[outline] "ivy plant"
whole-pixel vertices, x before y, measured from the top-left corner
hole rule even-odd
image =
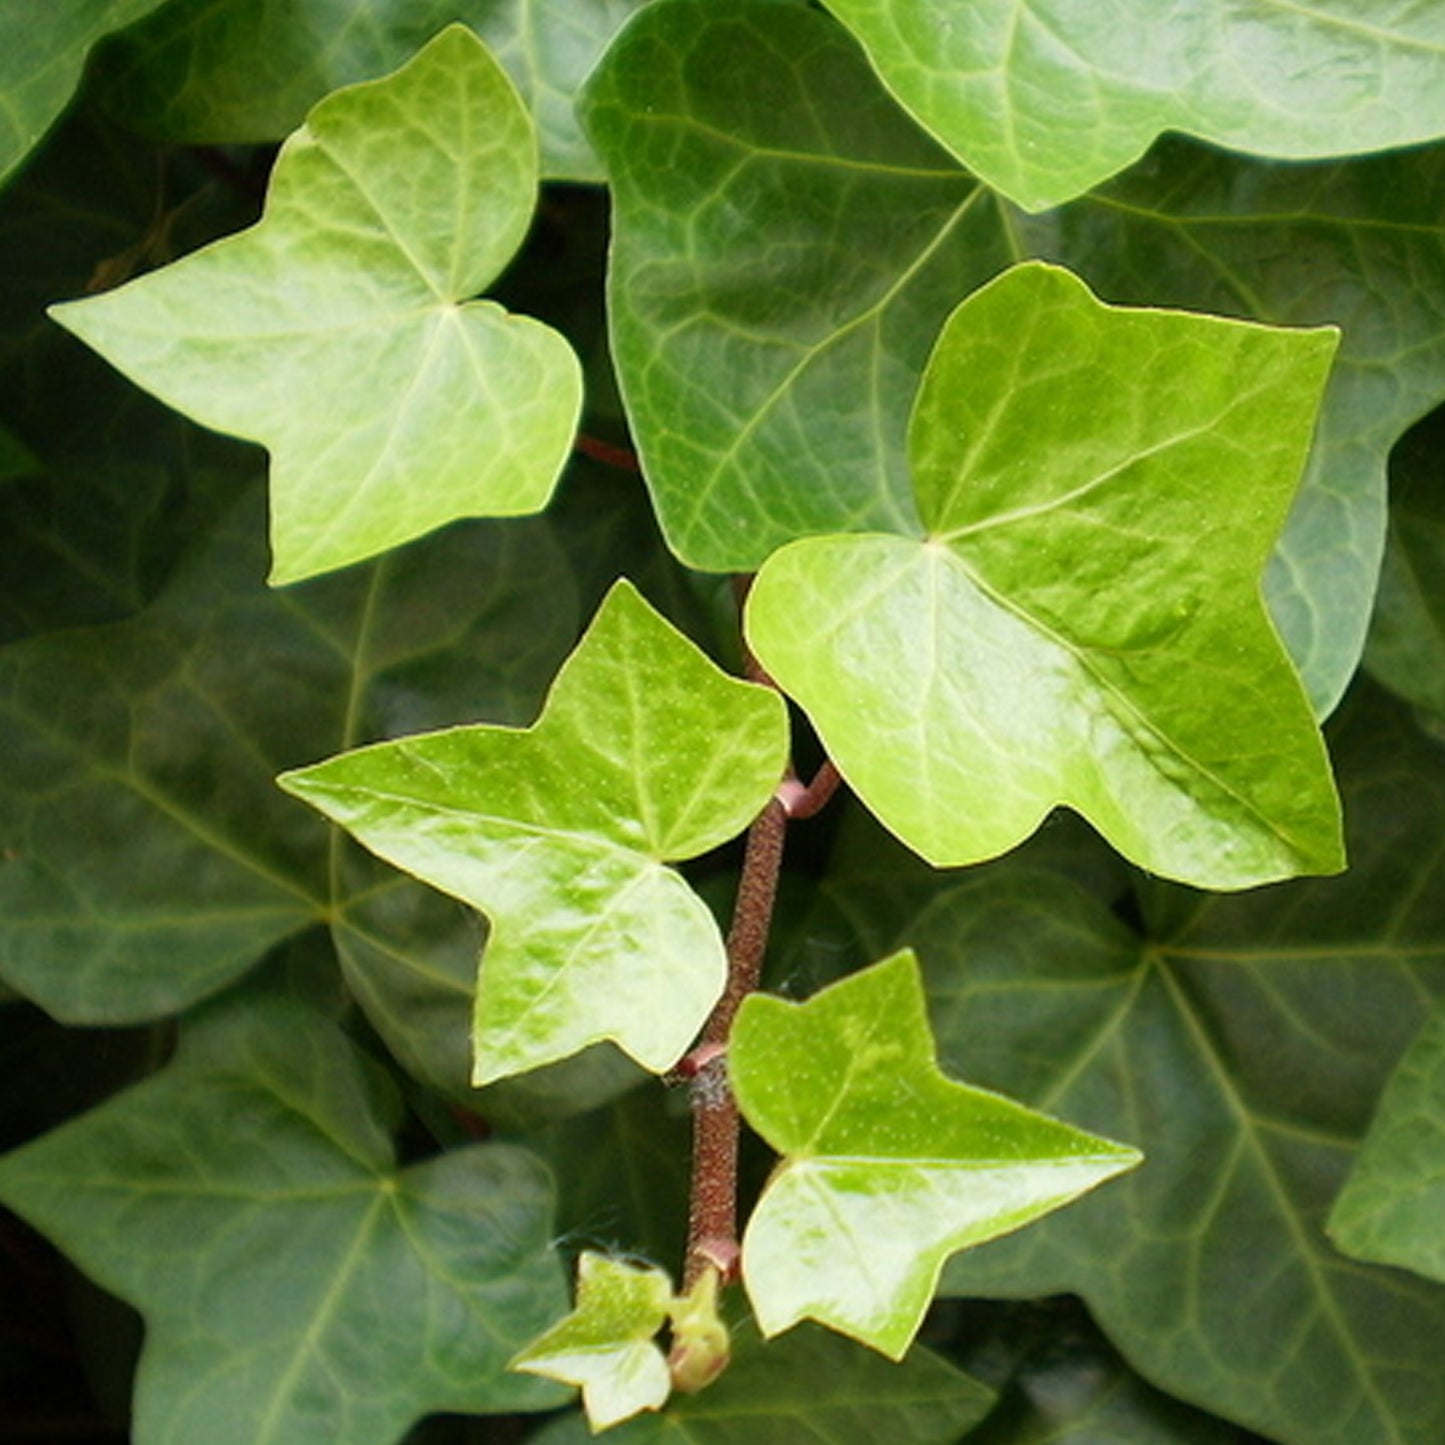
[[[1,1372],[22,1434],[268,1445],[616,1441],[1196,1445],[1436,1445],[1445,1435],[1445,1182],[1445,543],[1438,455],[1445,404],[1445,21],[1387,0],[1096,5],[1085,0],[597,0],[63,0],[0,15],[0,666]]]

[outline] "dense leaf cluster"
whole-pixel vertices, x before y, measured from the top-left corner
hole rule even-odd
[[[0,10],[0,1058],[0,1373],[21,1433],[266,1445],[580,1441],[603,1425],[620,1441],[1181,1445],[1439,1445],[1445,1426],[1445,499],[1435,447],[1445,378],[1445,11],[1378,0],[1205,4],[903,0],[62,0]],[[726,1272],[731,1365],[689,1222],[687,1095],[698,1113],[734,1096],[748,1124],[741,1239],[704,1240]],[[791,827],[763,994],[736,995],[748,894],[727,926],[749,823],[786,812],[821,755],[847,785],[824,814]]]

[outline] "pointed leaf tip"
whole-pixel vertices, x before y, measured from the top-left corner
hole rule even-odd
[[[900,1359],[915,1336],[949,1254],[1017,1229],[1141,1161],[1139,1151],[1070,1127],[998,1095],[957,1083],[939,1071],[916,958],[907,950],[833,985],[800,1005],[757,994],[745,1000],[729,1044],[729,1070],[743,1115],[782,1158],[748,1224],[743,1244],[743,1275],[760,1327],[769,1336],[810,1317]]]

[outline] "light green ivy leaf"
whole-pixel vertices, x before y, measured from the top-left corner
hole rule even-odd
[[[162,0],[46,0],[46,4],[21,1],[0,8],[0,183],[21,163],[68,103],[80,79],[89,52],[99,39],[155,10]]]
[[[512,1358],[510,1367],[581,1387],[587,1418],[594,1432],[603,1430],[645,1410],[656,1410],[666,1402],[672,1388],[666,1359],[654,1338],[667,1320],[673,1298],[672,1281],[663,1270],[584,1251],[578,1261],[577,1301],[573,1312]]]
[[[829,0],[829,7],[858,35],[883,81],[916,118],[990,185],[1030,211],[1042,210],[1077,197],[1134,161],[1165,130],[1181,131],[1235,149],[1291,160],[1355,154],[1418,143],[1445,134],[1445,17],[1435,6],[1400,6],[1396,0],[1306,0],[1282,6],[1272,0],[1239,0],[1226,6],[1163,6],[1144,0],[1101,6],[1088,0],[976,0],[961,9],[927,0]]]
[[[938,330],[957,301],[1013,261],[1035,256],[1067,264],[1111,302],[1177,306],[1285,325],[1340,324],[1344,336],[1308,472],[1265,582],[1268,601],[1320,715],[1332,710],[1359,661],[1385,534],[1385,457],[1394,440],[1445,393],[1445,150],[1433,149],[1328,165],[1273,165],[1170,141],[1117,182],[1058,212],[1030,218],[982,186],[893,105],[847,32],[814,10],[727,0],[654,0],[614,44],[584,96],[583,113],[612,177],[617,228],[609,283],[613,347],[637,445],[670,543],[694,567],[754,571],[776,547],[807,534],[916,527],[905,442],[909,405]]]
[[[487,42],[532,110],[539,134],[543,175],[565,180],[600,180],[602,172],[573,115],[572,94],[618,28],[645,0],[376,0],[293,0],[281,7],[262,0],[172,0],[163,11],[112,44],[107,51],[106,103],[120,121],[170,142],[211,144],[278,140],[300,124],[308,108],[333,89],[376,77],[397,66],[449,22],[464,22]]]
[[[1394,1265],[1445,1283],[1445,1086],[1445,1011],[1437,1011],[1411,1046],[1389,1082],[1346,1185],[1336,1201],[1329,1220],[1329,1234],[1343,1251],[1372,1262]]]
[[[1034,262],[1011,270],[965,301],[949,320],[924,377],[909,435],[925,538],[871,535],[805,538],[769,558],[748,597],[747,635],[769,673],[807,710],[844,777],[888,827],[936,866],[970,863],[1001,853],[1027,836],[1057,803],[1075,806],[1128,858],[1161,875],[1222,889],[1341,867],[1338,808],[1324,751],[1304,694],[1262,604],[1259,579],[1296,485],[1335,340],[1328,332],[1284,332],[1217,318],[1106,307],[1069,273]]]
[[[134,1427],[136,1445],[183,1440],[223,1445],[393,1445],[411,1422],[432,1411],[503,1412],[546,1408],[558,1402],[556,1390],[507,1372],[510,1354],[565,1306],[564,1284],[551,1244],[550,1189],[545,1170],[520,1148],[485,1144],[398,1169],[388,1136],[401,1116],[395,1091],[378,1068],[361,1057],[335,1026],[291,1002],[245,999],[206,1012],[186,1027],[178,1057],[162,1073],[0,1161],[0,1200],[54,1240],[82,1269],[145,1315],[148,1336],[138,1375]]]
[[[580,367],[566,342],[549,328],[473,298],[496,277],[526,235],[537,191],[536,144],[531,121],[508,79],[472,32],[454,25],[393,76],[339,92],[320,103],[278,157],[264,217],[256,226],[113,292],[52,308],[54,317],[141,385],[207,426],[262,442],[272,451],[273,582],[290,582],[374,555],[461,516],[533,513],[545,506],[571,445],[581,398]]]
[[[743,1276],[761,1330],[771,1336],[812,1317],[899,1360],[915,1337],[948,1255],[1021,1227],[1140,1162],[1137,1150],[1089,1135],[1002,1098],[955,1082],[939,1072],[916,959],[905,951],[828,988],[801,1005],[758,993],[745,1000],[729,1041],[728,1070],[740,1107],[749,1124],[783,1157],[747,1224],[742,1253]]]
[[[1026,253],[1062,262],[1085,276],[1098,293],[1117,303],[1170,304],[1281,325],[1339,324],[1343,336],[1304,479],[1266,577],[1266,598],[1321,717],[1333,710],[1356,669],[1375,597],[1386,528],[1386,463],[1400,434],[1439,403],[1445,384],[1445,147],[1334,164],[1269,165],[1174,142],[1157,146],[1147,159],[1116,182],[1058,213],[1013,221]]]
[[[478,985],[474,1081],[479,1084],[565,1057],[596,1040],[611,1038],[643,1066],[659,1073],[675,1062],[700,1027],[722,988],[727,962],[711,912],[667,863],[696,856],[740,833],[764,806],[782,776],[788,746],[785,707],[775,692],[726,676],[624,582],[615,586],[553,687],[541,717],[531,729],[459,728],[365,748],[283,776],[280,784],[347,828],[373,852],[487,913],[493,923]]]
[[[860,1441],[906,1442],[910,1445],[952,1445],[987,1412],[992,1394],[981,1384],[922,1347],[915,1347],[903,1363],[895,1363],[831,1331],[804,1323],[779,1339],[763,1341],[750,1321],[733,1329],[733,1361],[716,1382],[697,1394],[674,1394],[663,1409],[630,1421],[607,1435],[608,1445],[796,1445],[803,1439],[822,1445],[859,1445]],[[581,1414],[572,1414],[547,1425],[534,1438],[534,1445],[583,1445],[593,1437]]]

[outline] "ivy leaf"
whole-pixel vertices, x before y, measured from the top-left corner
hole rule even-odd
[[[0,14],[0,122],[0,183],[20,164],[72,97],[92,46],[107,34],[133,22],[157,8],[161,0],[95,0],[86,4],[8,5]]]
[[[806,708],[835,762],[865,803],[906,843],[938,866],[975,862],[1013,847],[1061,800],[1081,811],[1127,857],[1156,873],[1222,889],[1341,866],[1338,811],[1321,740],[1259,594],[1259,577],[1298,478],[1334,341],[1328,333],[1286,333],[1216,318],[1108,308],[1068,273],[1034,263],[1009,271],[958,307],[940,339],[916,403],[909,441],[927,540],[880,536],[805,538],[766,562],[748,599],[748,638],[771,675]]]
[[[815,10],[735,0],[654,0],[616,41],[583,96],[582,111],[613,179],[616,225],[608,290],[614,350],[636,442],[671,545],[695,567],[752,572],[780,545],[808,534],[917,527],[904,436],[914,392],[941,325],[958,300],[1012,262],[1032,255],[1068,265],[1111,302],[1174,306],[1285,325],[1340,324],[1344,336],[1309,469],[1265,583],[1271,609],[1321,716],[1332,710],[1357,666],[1373,600],[1385,525],[1385,459],[1394,440],[1445,393],[1445,267],[1441,220],[1445,151],[1438,148],[1328,165],[1272,165],[1171,140],[1115,183],[1056,213],[1028,218],[982,186],[892,104],[849,33]]]
[[[368,747],[283,776],[280,784],[344,826],[376,854],[488,913],[493,924],[478,985],[474,1081],[480,1085],[569,1055],[607,1037],[656,1073],[672,1065],[696,1033],[722,988],[727,962],[717,926],[704,904],[666,863],[696,856],[740,833],[764,806],[783,772],[787,746],[785,708],[776,693],[724,675],[624,582],[615,586],[555,684],[541,717],[531,729],[460,728]]]
[[[623,1425],[608,1436],[609,1445],[791,1445],[804,1438],[822,1445],[856,1445],[860,1440],[907,1441],[911,1445],[951,1445],[988,1411],[993,1396],[984,1386],[920,1346],[898,1365],[830,1331],[804,1324],[777,1340],[762,1341],[751,1322],[733,1329],[733,1363],[705,1392],[673,1395],[664,1408]],[[581,1416],[573,1413],[546,1426],[534,1437],[536,1445],[582,1445],[592,1437]]]
[[[561,179],[600,180],[603,175],[572,114],[572,94],[615,32],[643,0],[592,0],[581,6],[558,0],[295,0],[281,8],[256,0],[172,0],[163,11],[112,44],[107,53],[106,103],[125,123],[172,142],[211,144],[278,140],[300,124],[308,108],[334,89],[381,75],[401,63],[448,22],[465,22],[485,40],[533,111],[539,134],[543,174]]]
[[[1020,1227],[1140,1162],[1138,1152],[1029,1111],[1012,1101],[954,1082],[938,1071],[916,959],[906,951],[832,986],[801,1005],[759,994],[746,999],[729,1042],[728,1070],[744,1117],[783,1158],[749,1220],[743,1243],[743,1275],[763,1334],[775,1335],[804,1318],[814,1318],[899,1360],[922,1322],[947,1255]]]
[[[564,1283],[550,1244],[550,1192],[545,1171],[524,1151],[505,1145],[476,1146],[399,1170],[388,1139],[401,1110],[387,1078],[353,1049],[335,1026],[297,1005],[263,998],[214,1008],[186,1027],[177,1059],[160,1074],[0,1161],[0,1199],[49,1236],[102,1285],[138,1307],[148,1323],[135,1407],[135,1441],[203,1440],[218,1445],[318,1445],[343,1437],[352,1445],[391,1445],[412,1421],[432,1411],[500,1412],[548,1408],[556,1393],[506,1372],[506,1361],[517,1346],[564,1306]]]
[[[580,369],[566,341],[542,324],[506,313],[494,303],[468,300],[496,277],[526,234],[536,194],[536,151],[531,122],[505,75],[474,34],[459,26],[446,30],[394,76],[345,90],[321,102],[278,156],[264,217],[255,227],[110,293],[52,308],[54,317],[141,385],[205,425],[262,442],[273,452],[273,582],[290,582],[374,555],[461,516],[526,514],[544,508],[569,450],[580,405]]]
[[[640,1412],[661,1408],[672,1390],[667,1361],[654,1338],[667,1320],[673,1297],[672,1282],[664,1271],[585,1251],[578,1259],[578,1295],[574,1311],[513,1358],[510,1367],[582,1387],[587,1418],[594,1431],[604,1430]]]
[[[1439,749],[1422,738],[1399,709],[1372,693],[1347,704],[1332,739],[1344,785],[1352,868],[1338,879],[1301,881],[1228,898],[1149,890],[1138,930],[1071,880],[1006,861],[957,877],[933,874],[915,861],[912,879],[870,877],[862,861],[828,882],[829,906],[811,921],[808,946],[835,971],[907,941],[919,950],[943,1065],[1100,1133],[1124,1132],[1144,1149],[1148,1165],[1099,1196],[955,1260],[944,1274],[943,1293],[1018,1298],[1076,1292],[1131,1363],[1155,1385],[1285,1445],[1435,1445],[1445,1434],[1445,1383],[1436,1366],[1445,1317],[1445,1290],[1411,1276],[1342,1259],[1322,1228],[1390,1071],[1445,990],[1445,901],[1439,841],[1445,828],[1445,774]]]
[[[1008,258],[982,238],[982,259],[961,268],[942,243],[936,218],[952,214],[978,187],[896,110],[854,47],[822,16],[802,6],[654,0],[617,40],[584,92],[580,110],[612,180],[616,220],[609,274],[609,316],[619,383],[663,529],[674,552],[691,566],[714,571],[754,571],[775,548],[799,536],[838,530],[905,527],[914,513],[904,466],[891,467],[880,442],[907,411],[917,379],[901,361],[928,344],[914,329],[934,329],[949,305]],[[948,293],[934,308],[913,299],[920,286]],[[979,241],[965,210],[959,217],[960,241]],[[885,268],[895,251],[907,255],[900,276]]]
[[[1445,1239],[1440,1224],[1445,1215],[1445,1058],[1445,1011],[1437,1011],[1408,1050],[1389,1082],[1349,1178],[1329,1217],[1329,1233],[1341,1249],[1357,1258],[1402,1267],[1445,1283]]]
[[[0,974],[54,1015],[70,1021],[113,1025],[174,1013],[223,988],[285,939],[329,920],[358,996],[387,1038],[418,1029],[465,1038],[476,952],[475,926],[458,917],[446,921],[465,943],[466,971],[452,986],[445,975],[462,944],[408,906],[409,880],[360,873],[336,854],[320,820],[275,789],[275,773],[323,752],[396,731],[482,717],[516,721],[533,712],[576,627],[576,593],[546,523],[470,523],[369,564],[280,593],[265,589],[260,497],[253,493],[210,533],[197,536],[173,582],[151,608],[123,624],[45,634],[0,651],[0,714],[7,741],[0,768]],[[438,1049],[426,1078],[446,1072],[455,1055]],[[465,1088],[466,1069],[451,1077],[452,1089]]]
[[[884,82],[917,119],[991,186],[1033,212],[1079,196],[1138,158],[1161,131],[1180,130],[1230,148],[1293,160],[1358,153],[1417,143],[1445,133],[1445,31],[1433,9],[1403,9],[1392,0],[1354,0],[1345,7],[1316,1],[1283,7],[1266,0],[1246,0],[1222,10],[1166,8],[1141,0],[1101,8],[1084,0],[976,0],[963,18],[926,0],[830,0],[830,8],[859,36]]]

